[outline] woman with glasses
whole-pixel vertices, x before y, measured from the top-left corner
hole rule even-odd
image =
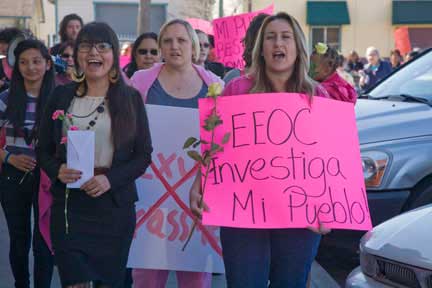
[[[129,79],[137,70],[147,69],[151,68],[154,64],[160,62],[161,58],[157,42],[158,37],[156,33],[150,32],[141,34],[136,40],[133,45],[131,56],[131,61],[126,67],[125,65],[124,71]]]
[[[201,66],[210,71],[221,78],[223,78],[225,73],[225,68],[222,63],[208,61],[208,57],[210,52],[211,46],[208,35],[204,32],[200,30],[196,29],[195,31],[198,37],[199,42],[200,52],[199,56],[194,63]]]
[[[75,68],[78,72],[73,83],[57,87],[53,93],[42,120],[38,149],[38,161],[52,181],[51,192],[54,198],[51,210],[51,234],[54,253],[63,287],[73,288],[108,287],[123,287],[127,258],[135,227],[135,202],[137,198],[135,180],[144,173],[151,161],[152,147],[145,108],[140,94],[134,89],[126,84],[120,74],[119,61],[119,44],[116,34],[107,24],[94,22],[85,25],[78,35],[74,53]],[[64,145],[62,139],[66,135],[65,131],[70,128],[68,121],[55,119],[54,113],[61,109],[65,115],[72,118],[76,129],[95,131],[94,176],[78,189],[66,189],[66,184],[75,182],[81,178],[81,172],[67,167],[66,160],[66,150],[70,144]]]
[[[56,85],[63,85],[71,82],[72,80],[72,74],[74,70],[74,61],[73,56],[74,42],[72,41],[66,41],[60,45],[59,52],[59,54],[61,58],[67,65],[66,70],[58,73],[56,76]]]
[[[201,66],[195,65],[192,61],[198,59],[200,52],[198,37],[189,23],[183,20],[178,19],[174,19],[163,26],[160,31],[158,44],[165,62],[166,63],[156,64],[150,69],[137,71],[131,79],[131,84],[140,91],[147,104],[177,107],[198,108],[198,99],[206,96],[209,85],[216,82],[223,86],[222,80],[211,72],[206,70]],[[133,280],[135,288],[158,288],[165,287],[168,278],[169,270],[160,270],[156,269],[133,269]],[[211,273],[183,271],[177,271],[176,275],[179,288],[207,288],[211,287]],[[163,121],[163,117],[159,119],[150,119],[150,121]],[[180,143],[172,143],[174,150]],[[163,241],[159,239],[155,241]]]

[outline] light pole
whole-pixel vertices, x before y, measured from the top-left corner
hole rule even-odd
[[[220,18],[224,16],[223,5],[223,0],[219,0],[219,16]]]
[[[151,27],[150,14],[151,4],[151,0],[140,0],[139,5],[138,21],[137,22],[138,25],[137,30],[137,34],[139,35],[145,32],[149,32]]]

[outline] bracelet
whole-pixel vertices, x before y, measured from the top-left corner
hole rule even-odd
[[[13,153],[7,152],[7,154],[5,158],[4,159],[4,163],[9,164],[8,161],[10,157],[12,154]]]

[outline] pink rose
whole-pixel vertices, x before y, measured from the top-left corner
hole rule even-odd
[[[77,126],[73,125],[69,127],[69,130],[74,131],[80,130],[79,129]]]
[[[73,117],[73,115],[71,113],[67,113],[66,116],[68,119],[72,119]]]
[[[52,118],[53,120],[57,120],[58,119],[63,120],[64,115],[64,111],[62,110],[57,110],[53,113]]]
[[[65,136],[61,138],[60,144],[66,144],[67,142],[67,137]]]

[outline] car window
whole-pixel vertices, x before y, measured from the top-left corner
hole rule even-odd
[[[403,67],[372,90],[369,94],[372,97],[382,97],[390,95],[395,95],[406,94],[427,99],[432,100],[432,51],[429,52],[405,67]]]

